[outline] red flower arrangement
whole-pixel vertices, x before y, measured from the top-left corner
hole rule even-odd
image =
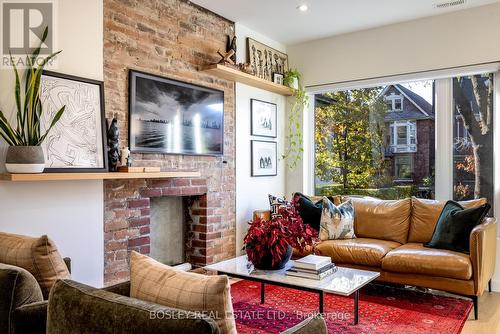
[[[291,255],[291,247],[304,252],[305,247],[313,245],[318,236],[318,232],[303,222],[297,211],[298,202],[294,200],[288,205],[282,206],[279,210],[279,216],[273,218],[269,221],[257,218],[250,222],[250,226],[244,240],[244,248],[247,252],[248,258],[256,267],[267,267],[263,262],[271,261],[270,266],[274,267],[285,261],[286,263]]]

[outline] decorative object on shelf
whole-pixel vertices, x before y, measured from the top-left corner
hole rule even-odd
[[[283,84],[291,88],[296,90],[299,89],[299,83],[300,73],[295,69],[291,69],[287,71],[286,70],[283,80]]]
[[[273,73],[273,82],[280,85],[283,85],[284,75],[280,73]]]
[[[299,78],[300,80],[300,73],[296,70],[290,70],[285,73],[284,84],[291,88],[294,99],[290,107],[288,126],[288,136],[287,134],[285,149],[282,158],[287,160],[287,165],[291,170],[295,169],[302,158],[303,148],[303,136],[301,128],[302,124],[301,117],[304,110],[308,105],[309,101],[309,98],[304,89],[300,85]],[[292,86],[296,86],[298,88],[293,88]]]
[[[129,135],[130,150],[134,153],[154,153],[204,155],[211,155],[218,156],[223,154],[224,116],[224,91],[217,90],[131,70],[130,75]]]
[[[236,36],[227,35],[226,53],[227,52],[233,51],[233,53],[230,57],[231,61],[232,59],[233,64],[236,64],[236,55],[237,49],[236,40]]]
[[[221,59],[218,63],[219,64],[226,65],[230,64],[231,65],[235,65],[235,63],[232,59],[232,58],[235,54],[234,50],[231,50],[227,52],[223,53],[219,50],[217,52]]]
[[[254,75],[254,71],[252,65],[249,63],[241,63],[237,66],[239,66],[240,71],[245,72],[243,73]]]
[[[130,151],[128,147],[124,147],[121,149],[120,160],[120,165],[122,166],[126,166],[130,167],[131,165],[130,155]]]
[[[292,202],[291,205],[284,206],[280,208],[280,215],[275,217],[268,221],[262,219],[257,217],[249,223],[250,226],[247,233],[244,238],[244,246],[243,250],[246,250],[249,260],[257,269],[272,270],[282,269],[289,260],[292,254],[292,247],[302,252],[308,246],[312,246],[316,240],[318,234],[308,225],[304,224],[297,211],[296,206],[296,202]]]
[[[287,54],[281,52],[264,44],[247,37],[247,48],[248,60],[254,69],[253,72],[257,77],[262,78],[269,81],[273,81],[273,73],[277,73],[284,74],[288,69],[288,58]]]
[[[255,99],[251,99],[251,135],[256,136],[268,137],[277,138],[277,106],[276,104],[263,101]]]
[[[59,73],[44,71],[41,80],[41,103],[45,111],[40,120],[41,128],[47,128],[50,118],[56,113],[57,107],[63,103],[67,105],[64,116],[51,131],[43,145],[46,156],[46,172],[107,172],[106,124],[104,106],[104,82]]]
[[[48,135],[61,118],[64,112],[66,107],[64,103],[60,103],[52,110],[48,111],[43,109],[40,102],[41,96],[41,89],[40,78],[42,75],[44,66],[61,51],[52,54],[45,58],[39,58],[41,47],[40,45],[32,54],[27,56],[28,65],[25,71],[24,84],[21,84],[21,79],[17,68],[14,61],[11,56],[11,62],[13,66],[15,77],[15,97],[17,113],[16,118],[16,127],[12,126],[4,115],[0,110],[0,135],[6,142],[9,146],[6,158],[6,168],[9,173],[42,173],[45,167],[45,160],[43,150],[41,146],[44,141],[49,139]],[[47,27],[44,31],[41,44],[43,44],[48,34]],[[46,126],[41,128],[40,118],[46,119]],[[25,87],[23,93],[21,87]]]
[[[119,146],[119,137],[120,133],[117,124],[116,113],[108,126],[107,124],[107,134],[108,152],[109,172],[117,172],[118,163],[120,159]]]
[[[118,172],[129,173],[157,173],[161,172],[161,168],[159,167],[135,167],[125,166],[122,166],[118,167]]]
[[[264,176],[277,176],[277,142],[251,140],[251,177]]]

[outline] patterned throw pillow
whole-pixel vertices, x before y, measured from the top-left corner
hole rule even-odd
[[[284,197],[282,198],[269,194],[269,196],[268,194],[271,212],[271,218],[278,218],[282,216],[279,213],[280,208],[285,207],[289,205],[291,205],[291,203],[287,201]]]
[[[337,206],[326,197],[323,197],[323,201],[319,235],[321,241],[327,240],[344,239],[349,239],[356,238],[354,231],[354,208],[351,201],[349,200]]]
[[[217,322],[222,334],[236,334],[236,327],[231,297],[229,280],[227,276],[209,276],[193,273],[180,271],[176,269],[158,262],[147,256],[132,251],[130,255],[130,297],[162,305],[187,311],[200,312],[212,318]]]
[[[0,232],[0,262],[6,264],[17,266],[23,268],[29,272],[34,276],[41,288],[44,298],[48,298],[50,290],[58,279],[67,279],[71,278],[69,271],[54,242],[45,235],[38,237],[33,237],[13,234]]]

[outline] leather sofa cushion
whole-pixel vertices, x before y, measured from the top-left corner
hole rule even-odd
[[[357,198],[353,197],[351,198],[355,211],[355,233],[357,237],[379,239],[397,242],[402,244],[406,243],[410,221],[411,205],[411,199],[395,200],[383,200],[371,198]]]
[[[68,268],[53,242],[45,235],[40,237],[32,237],[0,232],[0,262],[24,268],[32,274],[38,282],[42,291],[44,298],[47,299],[51,288],[58,279],[66,279],[71,277]]]
[[[446,201],[429,200],[412,197],[411,202],[412,210],[410,228],[408,239],[408,242],[423,243],[428,242],[431,240],[437,221],[446,202]],[[486,198],[477,199],[468,201],[463,201],[457,202],[466,209],[478,207],[487,203]]]
[[[390,251],[382,260],[382,269],[390,272],[416,274],[467,280],[471,279],[472,275],[472,267],[470,257],[465,254],[448,250],[427,248],[419,243],[408,243]]]
[[[376,267],[380,267],[383,257],[391,250],[400,246],[397,242],[381,240],[365,238],[354,238],[356,239],[336,240],[330,240],[324,241],[318,244],[315,249],[316,253],[322,255],[331,257],[334,263],[343,264],[352,264]]]

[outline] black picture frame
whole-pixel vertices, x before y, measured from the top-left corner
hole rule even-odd
[[[273,141],[251,140],[251,177],[266,177],[277,176],[277,167],[278,163],[277,154],[277,143]],[[268,149],[274,150],[273,157],[269,156],[269,157],[271,159],[272,167],[267,174],[265,170],[266,168],[260,171],[256,167],[256,159],[261,159],[255,154],[258,154],[256,145],[268,145],[269,147]]]
[[[250,99],[251,120],[250,118],[251,128],[251,135],[255,136],[271,138],[277,138],[277,104],[257,99]],[[272,115],[267,115],[271,118],[261,115],[269,111]],[[271,126],[271,132],[264,128],[267,126]],[[264,120],[262,120],[263,116],[267,121],[266,125],[263,125]],[[256,108],[260,106],[262,110],[258,110]],[[266,107],[271,109],[265,110],[262,109]],[[258,118],[258,117],[260,117],[260,122]]]
[[[284,75],[281,73],[274,72],[273,75],[273,82],[276,84],[283,85]]]
[[[224,92],[225,91],[191,83],[165,77],[132,69],[129,69],[129,109],[128,113],[129,117],[128,136],[129,148],[131,153],[154,154],[176,155],[199,156],[223,156],[224,152],[224,113],[225,107],[224,96]],[[135,109],[137,92],[136,81],[137,78],[143,78],[168,84],[181,87],[185,87],[201,91],[208,92],[215,94],[220,94],[220,101],[222,105],[222,108],[220,112],[220,121],[218,141],[220,142],[220,150],[216,152],[198,153],[189,151],[173,152],[159,148],[157,149],[149,149],[142,147],[138,147],[135,140],[132,136],[135,129],[133,123],[133,119],[137,112]]]
[[[50,173],[72,173],[93,172],[97,173],[108,172],[107,135],[104,96],[104,85],[103,81],[95,80],[67,74],[44,70],[42,73],[41,92],[42,106],[44,102],[44,94],[48,94],[47,93],[43,86],[43,77],[49,77],[97,86],[99,93],[99,100],[98,104],[100,109],[96,116],[100,118],[99,125],[93,130],[101,132],[96,134],[96,136],[100,136],[100,140],[96,143],[101,146],[96,148],[97,151],[103,151],[99,155],[100,157],[102,153],[102,167],[46,167],[43,172]],[[62,118],[50,132],[54,136],[54,130],[62,120],[72,110],[66,104],[66,108]],[[45,148],[44,153],[46,156],[46,164],[51,159],[47,160],[48,156],[46,145],[48,140],[50,140],[50,134],[42,145]]]

